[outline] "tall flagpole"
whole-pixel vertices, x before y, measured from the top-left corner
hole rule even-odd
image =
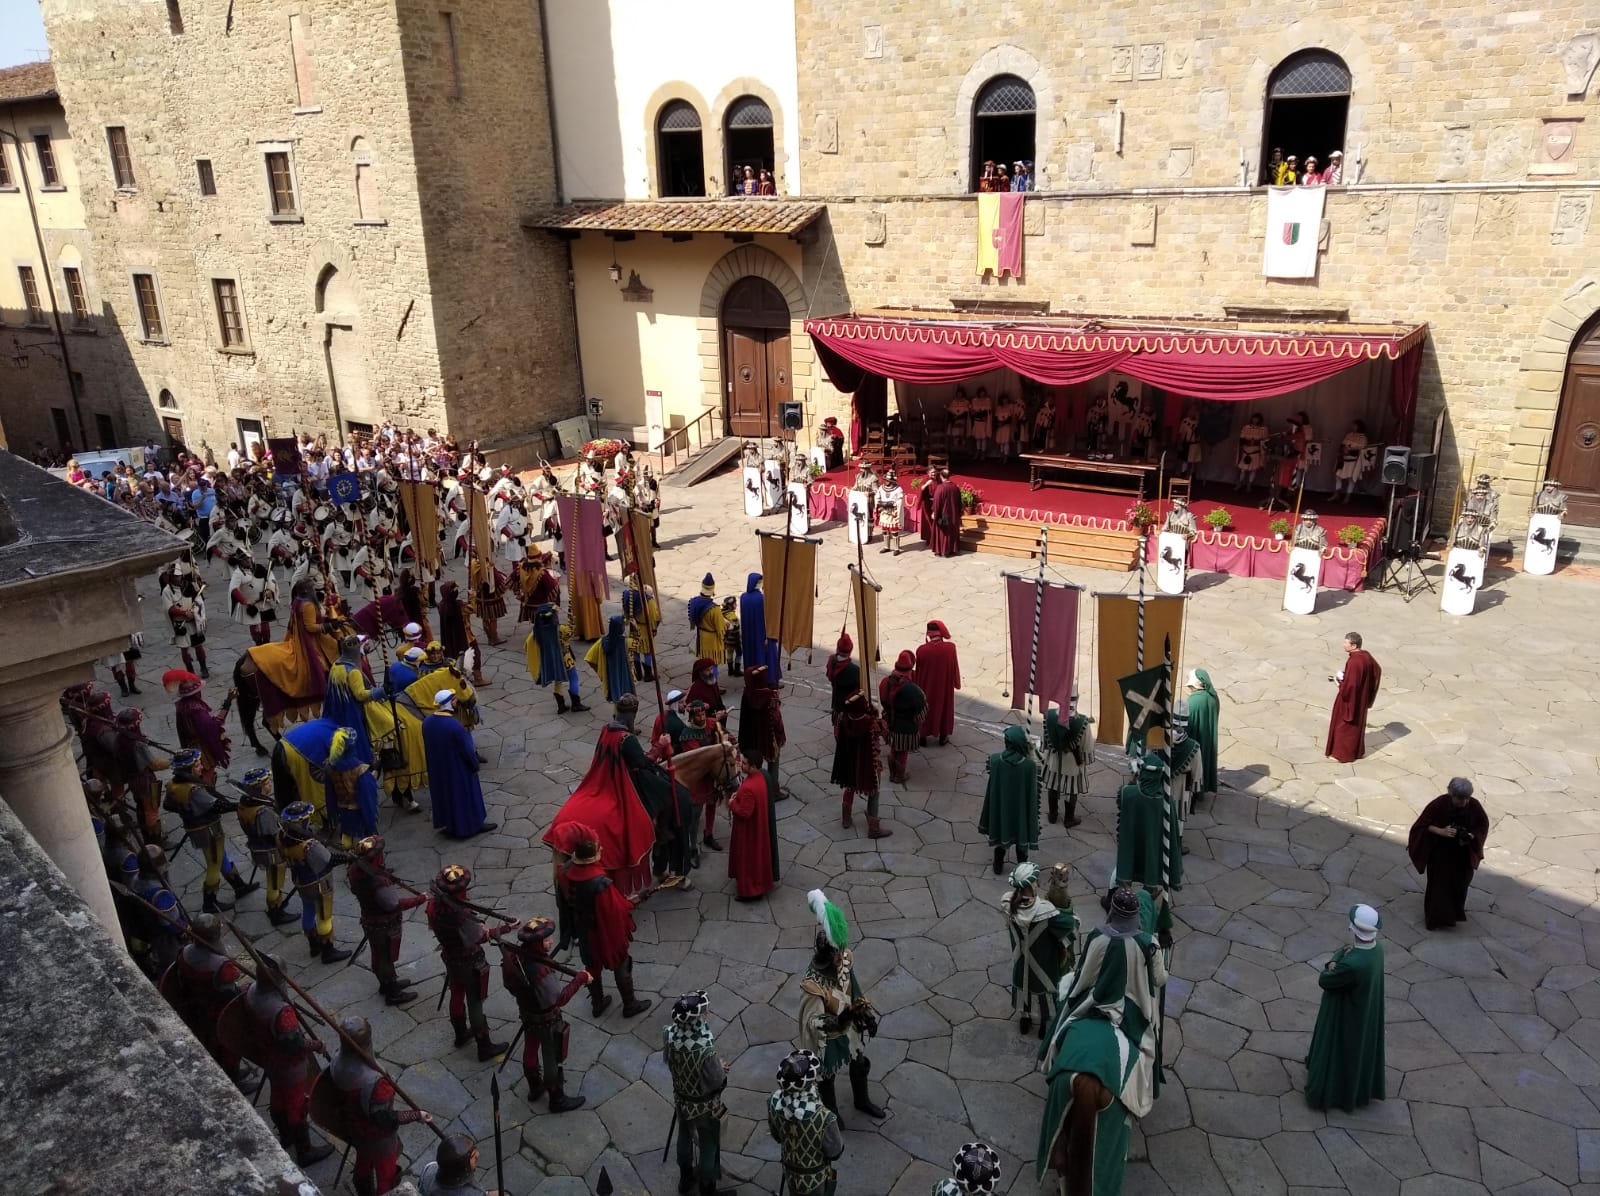
[[[865,529],[861,527],[865,517],[859,511],[856,515],[857,525],[857,574],[859,589],[857,595],[858,608],[861,610],[863,627],[867,624],[865,605],[865,595],[866,579],[864,564],[864,551]],[[873,692],[871,681],[871,653],[867,650],[871,645],[865,643],[861,644],[863,686],[862,692],[871,703]]]
[[[1031,727],[1033,715],[1033,701],[1037,686],[1037,666],[1042,617],[1042,603],[1045,586],[1045,573],[1048,557],[1048,526],[1041,525],[1039,565],[1035,584],[1036,588],[1026,707],[1027,723]]]

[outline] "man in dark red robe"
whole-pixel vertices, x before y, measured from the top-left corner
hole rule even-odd
[[[776,815],[772,783],[764,770],[762,757],[756,749],[746,748],[740,751],[740,766],[745,778],[729,802],[730,821],[728,876],[736,881],[736,899],[745,902],[757,900],[775,888],[778,871],[777,840],[775,828]]]
[[[589,770],[559,812],[542,840],[561,854],[565,850],[559,846],[566,828],[575,823],[592,829],[606,862],[604,870],[627,892],[638,892],[651,880],[649,859],[656,837],[654,821],[641,800],[623,755],[630,731],[614,722],[602,730]]]
[[[933,501],[938,480],[936,473],[931,472],[917,492],[916,505],[919,517],[919,536],[924,543],[931,543],[934,519]]]
[[[601,970],[611,970],[622,1001],[622,1014],[627,1019],[648,1010],[653,1001],[636,997],[630,948],[636,925],[631,913],[633,902],[618,889],[603,867],[603,855],[595,830],[580,823],[568,823],[562,828],[555,846],[568,859],[558,872],[557,890],[558,908],[562,921],[562,940],[575,936],[584,968],[592,977],[588,984],[592,1014],[598,1019],[611,1004],[611,997],[604,992]]]
[[[961,489],[951,481],[947,469],[940,469],[938,483],[928,483],[935,486],[931,499],[933,511],[933,526],[930,543],[935,556],[952,557],[958,554],[961,523]]]
[[[927,706],[921,729],[920,744],[925,746],[929,735],[937,734],[939,745],[945,745],[954,728],[954,694],[962,686],[956,646],[951,642],[948,628],[939,620],[928,621],[925,643],[916,649],[914,679],[925,695]]]
[[[1490,821],[1485,810],[1475,798],[1471,781],[1458,777],[1450,780],[1445,793],[1428,804],[1411,827],[1407,852],[1418,872],[1426,876],[1424,903],[1425,925],[1428,930],[1450,927],[1466,919],[1465,903],[1473,874],[1481,863]]]
[[[757,753],[769,770],[769,779],[776,797],[783,796],[778,779],[778,762],[786,737],[779,695],[770,686],[766,666],[758,666],[747,670],[741,703],[737,742],[741,751],[748,749]]]
[[[1339,686],[1331,714],[1325,754],[1340,762],[1354,762],[1365,755],[1364,740],[1367,714],[1377,695],[1381,679],[1381,668],[1371,654],[1362,648],[1362,636],[1352,631],[1344,638],[1343,647],[1347,654],[1345,667],[1336,678]]]

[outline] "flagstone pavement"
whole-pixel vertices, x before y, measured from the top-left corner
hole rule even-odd
[[[1279,582],[1194,576],[1181,665],[1207,666],[1220,692],[1224,793],[1191,819],[1165,1033],[1167,1086],[1135,1138],[1125,1193],[1429,1194],[1600,1192],[1600,810],[1596,803],[1594,581],[1493,574],[1472,618],[1444,617],[1433,598],[1323,592],[1314,617],[1282,614]],[[877,844],[839,826],[822,664],[842,622],[850,549],[841,526],[821,528],[815,647],[785,667],[781,885],[764,904],[732,904],[722,855],[709,853],[690,892],[660,892],[637,912],[637,984],[657,1004],[640,1019],[592,1018],[582,997],[572,1002],[569,1077],[588,1105],[559,1118],[525,1103],[519,1078],[504,1099],[504,1185],[517,1196],[588,1193],[605,1168],[619,1193],[675,1192],[676,1165],[662,1161],[672,1106],[659,1038],[672,999],[705,987],[730,1080],[723,1140],[726,1186],[774,1193],[780,1173],[763,1117],[777,1062],[789,1049],[814,926],[803,893],[819,885],[847,912],[856,938],[857,972],[883,1018],[870,1050],[873,1094],[891,1113],[881,1125],[847,1109],[841,1192],[925,1194],[961,1142],[982,1137],[1002,1153],[1005,1192],[1055,1192],[1032,1175],[1043,1093],[1032,1041],[1009,1018],[1009,963],[989,850],[974,829],[988,755],[1008,712],[1001,571],[1032,565],[983,555],[937,560],[917,541],[899,558],[868,550],[865,564],[881,583],[884,656],[918,643],[927,618],[946,620],[960,649],[964,681],[953,742],[913,754],[908,785],[885,787],[884,813],[895,834]],[[499,831],[459,845],[386,805],[381,820],[398,874],[422,885],[447,861],[474,869],[474,896],[514,915],[553,914],[550,860],[538,837],[587,765],[604,713],[559,716],[522,667],[522,626],[489,654],[481,774]],[[444,1125],[468,1128],[482,1142],[484,1187],[494,1186],[489,1065],[452,1046],[449,1021],[437,1007],[442,967],[420,915],[408,919],[401,972],[423,995],[405,1010],[384,1007],[363,958],[344,968],[310,963],[299,934],[271,930],[257,895],[244,901],[238,925],[272,943],[324,1005],[370,1018],[378,1053]],[[1308,1110],[1301,1090],[1322,962],[1345,938],[1345,910],[1360,899],[1381,909],[1387,962],[1387,1099],[1353,1115]],[[731,475],[686,491],[669,487],[660,555],[663,685],[685,685],[692,651],[682,605],[709,569],[721,595],[740,593],[759,552]],[[1403,855],[1406,825],[1452,774],[1472,777],[1494,824],[1463,928],[1422,931],[1419,881]],[[1103,748],[1080,829],[1045,828],[1039,862],[1070,862],[1079,915],[1091,923],[1113,859],[1113,801],[1121,753]],[[1344,766],[1321,754],[1344,631],[1359,630],[1385,671],[1363,762]],[[160,670],[178,664],[152,596],[143,664],[147,733],[171,740],[170,704],[159,690]],[[211,565],[213,706],[246,637],[225,615],[226,575]],[[1134,574],[1059,571],[1093,591],[1133,589]],[[502,1038],[514,1032],[514,1008],[495,976],[487,1009]],[[1099,700],[1089,676],[1094,617],[1086,604],[1079,650],[1087,707]],[[337,936],[349,948],[359,936],[353,901],[339,884]],[[412,1169],[431,1158],[433,1136],[414,1125],[403,1136]],[[176,868],[198,901],[195,853],[184,852]],[[232,777],[259,761],[237,733]],[[312,1173],[331,1192],[337,1155]]]

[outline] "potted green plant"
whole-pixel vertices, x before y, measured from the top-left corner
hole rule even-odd
[[[1365,530],[1359,525],[1352,523],[1341,528],[1337,535],[1338,542],[1344,546],[1353,548],[1359,546],[1365,538]]]
[[[1280,541],[1285,540],[1291,531],[1291,524],[1289,519],[1282,517],[1271,519],[1269,528],[1275,540]]]
[[[960,491],[961,505],[964,514],[974,514],[983,500],[981,493],[972,488],[961,487]]]
[[[1126,520],[1137,532],[1141,537],[1148,536],[1151,528],[1156,524],[1157,520],[1154,508],[1149,504],[1139,500],[1127,513]]]
[[[1207,513],[1204,517],[1206,524],[1215,532],[1223,532],[1233,527],[1233,520],[1231,514],[1226,508],[1218,507]]]

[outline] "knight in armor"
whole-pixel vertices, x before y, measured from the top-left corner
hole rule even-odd
[[[724,624],[723,637],[729,674],[735,677],[742,677],[744,673],[743,644],[743,636],[738,607],[738,597],[730,595],[721,599],[721,608]]]
[[[1074,685],[1065,715],[1057,708],[1049,709],[1045,715],[1040,750],[1042,760],[1041,783],[1047,795],[1049,820],[1053,825],[1061,816],[1059,802],[1064,790],[1068,800],[1062,826],[1069,829],[1081,823],[1076,811],[1080,798],[1087,792],[1089,768],[1095,761],[1095,744],[1092,719],[1078,711],[1078,688]]]
[[[347,874],[347,882],[360,907],[360,922],[369,945],[372,970],[379,981],[379,991],[389,1006],[403,1005],[416,998],[416,992],[405,987],[396,973],[403,933],[403,914],[427,902],[426,896],[404,893],[385,863],[385,841],[375,834],[363,838],[355,844]]]
[[[1490,542],[1490,527],[1481,521],[1480,513],[1469,507],[1464,507],[1455,526],[1452,539],[1452,548],[1460,548],[1474,550],[1481,556],[1487,556]]]
[[[316,812],[309,802],[296,801],[281,810],[280,850],[291,871],[302,904],[301,923],[310,947],[311,956],[326,964],[345,960],[352,954],[335,946],[333,936],[333,889],[331,875],[335,864],[349,859],[343,852],[335,853],[317,839],[312,824]]]
[[[326,1052],[326,1046],[305,1028],[290,1000],[289,990],[277,960],[258,954],[256,982],[224,1010],[223,1025],[236,1021],[242,1041],[237,1043],[242,1054],[264,1067],[270,1087],[269,1112],[281,1142],[301,1168],[307,1167],[331,1155],[330,1144],[312,1145],[308,1117],[310,1088],[317,1073],[313,1055]]]
[[[636,508],[650,518],[651,544],[653,548],[659,547],[658,533],[661,515],[661,505],[660,486],[649,465],[645,464],[640,467],[639,477],[634,490],[634,500]]]
[[[205,771],[213,773],[218,766],[226,769],[231,759],[231,742],[226,733],[224,719],[212,710],[203,697],[203,682],[194,675],[175,670],[163,676],[164,687],[176,691],[175,720],[179,742],[182,747],[200,749]]]
[[[880,1120],[888,1114],[870,1099],[868,1084],[870,1061],[865,1054],[865,1041],[876,1034],[879,1020],[854,973],[852,957],[848,947],[849,926],[843,914],[819,889],[808,892],[807,902],[819,923],[813,958],[801,985],[802,995],[798,1019],[798,1042],[820,1060],[818,1091],[823,1104],[837,1117],[836,1072],[847,1067],[855,1109]]]
[[[336,1057],[324,1068],[312,1094],[312,1109],[320,1126],[349,1144],[354,1154],[352,1182],[358,1196],[380,1196],[396,1187],[399,1181],[400,1142],[397,1131],[402,1124],[433,1121],[430,1114],[422,1110],[395,1107],[397,1095],[393,1082],[370,1062],[372,1035],[369,1023],[362,1017],[347,1017],[340,1021],[341,1047]]]
[[[127,788],[139,813],[142,833],[147,842],[160,843],[162,839],[160,808],[162,782],[157,774],[170,767],[170,760],[158,752],[143,736],[141,726],[143,714],[138,708],[130,707],[117,712],[114,721],[114,778]],[[97,704],[91,707],[91,731],[102,722],[110,723],[110,695],[96,693]]]
[[[580,971],[567,980],[551,966],[550,947],[558,929],[549,918],[533,917],[519,926],[516,944],[501,942],[503,983],[516,1001],[524,1032],[522,1063],[530,1105],[548,1092],[550,1113],[562,1113],[583,1107],[585,1096],[565,1093],[563,1064],[568,1054],[570,1029],[563,1016],[563,1007],[594,978],[586,971]]]
[[[1161,530],[1164,533],[1173,533],[1182,536],[1186,542],[1192,543],[1198,535],[1198,526],[1194,514],[1190,511],[1187,498],[1176,496],[1171,499],[1171,505]]]
[[[223,923],[213,914],[201,914],[191,925],[192,938],[180,949],[176,960],[161,979],[160,990],[195,1036],[217,1063],[242,1091],[247,1091],[258,1076],[246,1074],[237,1051],[222,1042],[218,1034],[218,1022],[224,1007],[242,994],[246,985],[243,973],[223,947]]]
[[[660,611],[653,589],[642,584],[637,572],[630,572],[625,580],[621,604],[627,632],[627,648],[635,678],[645,681],[655,681],[655,659],[653,647],[661,621]]]
[[[1534,512],[1538,514],[1546,514],[1564,518],[1567,512],[1567,498],[1559,483],[1553,479],[1545,479],[1534,499]]]
[[[1000,1158],[996,1150],[983,1141],[965,1143],[951,1160],[952,1175],[936,1181],[931,1190],[931,1196],[978,1196],[999,1191],[1002,1177]]]
[[[237,810],[237,816],[255,867],[265,871],[266,884],[267,914],[273,926],[282,926],[296,921],[298,917],[285,908],[292,893],[285,893],[286,870],[280,843],[281,824],[274,802],[271,769],[259,766],[246,773],[240,783],[242,794]]]
[[[490,931],[465,901],[473,877],[466,867],[452,864],[442,869],[433,880],[427,908],[428,923],[438,941],[450,997],[450,1016],[457,1048],[476,1039],[478,1059],[484,1062],[506,1051],[508,1043],[492,1041],[482,1005],[488,993],[489,966],[483,944],[516,929],[519,924],[508,922]]]
[[[870,461],[866,459],[862,459],[852,486],[853,489],[869,496],[869,502],[876,495],[881,483]]]
[[[582,704],[575,658],[570,646],[573,635],[571,624],[563,622],[556,606],[547,602],[537,606],[532,620],[533,625],[525,644],[525,656],[528,670],[536,685],[552,688],[559,713],[566,714],[569,708],[567,696],[570,692],[572,712],[581,712],[590,709]]]
[[[1299,522],[1293,530],[1291,541],[1294,548],[1312,549],[1320,552],[1328,548],[1327,530],[1320,525],[1316,511],[1307,509],[1302,511]]]
[[[576,938],[585,970],[592,976],[588,984],[592,1014],[598,1019],[610,1006],[613,1000],[604,990],[601,972],[610,969],[622,1001],[622,1015],[629,1019],[645,1012],[653,1002],[636,997],[630,948],[635,925],[631,912],[634,904],[617,889],[602,867],[597,833],[576,822],[563,829],[565,836],[561,850],[568,858],[559,870],[557,892],[563,939]]]
[[[841,786],[841,827],[853,828],[853,804],[858,795],[865,799],[869,838],[882,838],[893,832],[880,825],[881,747],[887,728],[876,708],[859,688],[859,671],[853,662],[849,662],[849,668],[856,671],[857,680],[835,715],[836,744],[830,774],[830,781]]]
[[[1499,496],[1493,489],[1491,476],[1486,473],[1477,475],[1463,505],[1463,512],[1471,511],[1476,515],[1478,524],[1483,527],[1485,536],[1491,535],[1498,523]]]
[[[430,1186],[425,1186],[425,1196],[487,1196],[476,1184],[476,1175],[480,1158],[476,1140],[466,1133],[455,1133],[447,1136],[436,1151],[437,1169]]]
[[[1044,1038],[1053,1019],[1059,981],[1074,965],[1078,925],[1067,889],[1067,866],[1058,864],[1051,872],[1047,894],[1041,898],[1037,888],[1042,869],[1032,861],[1019,864],[1009,876],[1009,891],[1000,899],[1013,954],[1011,982],[1012,1012],[1021,1012],[1020,1031],[1025,1036],[1032,1031],[1035,1006],[1039,1017],[1039,1037]]]
[[[718,1196],[722,1120],[727,1111],[720,1097],[727,1084],[727,1068],[717,1056],[715,1039],[708,1021],[710,1009],[706,992],[701,990],[681,996],[673,1006],[672,1019],[664,1031],[664,1061],[672,1077],[674,1105],[677,1118],[677,1160],[679,1171],[678,1193],[698,1192],[699,1196]]]
[[[785,1190],[792,1196],[835,1196],[838,1176],[833,1164],[843,1154],[844,1146],[838,1114],[820,1089],[822,1072],[823,1062],[814,1051],[800,1048],[783,1059],[777,1071],[778,1088],[768,1099],[768,1129],[780,1150]]]
[[[222,880],[227,879],[237,898],[259,890],[260,884],[246,881],[229,858],[221,821],[223,815],[237,810],[237,804],[217,792],[202,771],[202,754],[198,749],[186,748],[174,754],[171,761],[173,776],[167,785],[164,808],[181,816],[187,839],[200,850],[205,860],[202,910],[213,915],[233,906],[219,906],[217,896]]]
[[[136,957],[143,956],[147,973],[154,979],[159,979],[176,960],[184,941],[184,930],[189,924],[166,879],[167,859],[165,851],[157,844],[147,844],[135,854],[131,852],[124,854],[120,868],[122,883],[139,900],[134,907],[133,935]]]
[[[892,553],[899,556],[901,549],[901,537],[905,516],[905,496],[894,469],[890,468],[885,474],[882,485],[877,489],[874,499],[877,526],[883,534],[885,542],[879,553]]]

